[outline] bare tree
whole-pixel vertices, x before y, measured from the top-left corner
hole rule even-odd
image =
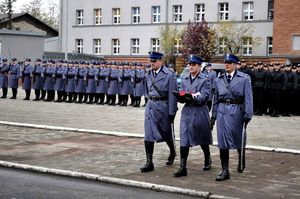
[[[7,25],[7,29],[10,29],[11,31],[12,27],[12,15],[13,11],[12,7],[14,2],[16,2],[16,0],[5,0],[2,4],[1,2],[0,9],[0,13],[7,14],[8,14],[8,20],[9,18]]]

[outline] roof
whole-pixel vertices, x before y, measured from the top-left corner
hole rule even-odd
[[[55,29],[48,25],[42,21],[33,16],[28,13],[24,12],[20,12],[22,13],[16,13],[12,14],[12,20],[15,19],[22,17],[28,17],[34,20],[38,23],[42,24],[53,31],[57,33],[58,36],[58,30]],[[7,22],[9,20],[8,15],[9,14],[0,14],[0,24]]]

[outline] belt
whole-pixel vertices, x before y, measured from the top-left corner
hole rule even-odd
[[[60,75],[56,75],[56,78],[62,78],[64,76]]]
[[[99,79],[105,79],[107,77],[101,77],[100,75]]]
[[[54,75],[50,74],[47,74],[44,76],[48,77],[52,77]]]
[[[90,79],[94,79],[96,77],[92,76],[87,77]]]
[[[219,101],[220,103],[224,103],[228,105],[229,104],[243,104],[244,102],[244,100],[242,99],[220,99]]]
[[[168,100],[168,97],[154,96],[150,96],[149,99],[153,101],[164,101]]]
[[[131,79],[130,77],[126,77],[122,78],[123,81],[127,81]]]
[[[31,75],[30,74],[25,74],[22,76],[26,77]]]
[[[110,78],[110,80],[118,80],[118,78]]]
[[[80,79],[84,79],[84,76],[79,76],[78,78]]]

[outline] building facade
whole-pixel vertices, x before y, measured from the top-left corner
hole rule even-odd
[[[141,0],[137,1],[131,0],[89,0],[85,1],[77,0],[61,0],[60,5],[60,45],[59,47],[62,52],[91,54],[105,57],[110,56],[119,57],[117,56],[140,57],[147,56],[149,51],[161,51],[160,40],[160,29],[167,24],[175,26],[179,29],[185,27],[189,21],[198,21],[205,20],[212,26],[216,25],[219,21],[230,21],[253,26],[253,36],[260,39],[260,45],[253,48],[251,40],[245,41],[243,52],[245,56],[260,56],[265,57],[272,54],[273,30],[273,12],[274,4],[273,0],[167,0]],[[217,55],[222,55],[222,51],[218,50]],[[222,46],[222,41],[219,41],[219,46]],[[177,45],[180,46],[180,40]]]

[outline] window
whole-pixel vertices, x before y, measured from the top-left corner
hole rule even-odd
[[[182,44],[181,39],[175,39],[174,48],[174,54],[176,55],[180,54],[180,50],[182,46]]]
[[[133,7],[132,10],[132,23],[135,24],[141,23],[140,22],[140,7]]]
[[[273,42],[273,38],[272,37],[268,37],[267,40],[267,46],[268,50],[267,48],[267,54],[270,55],[272,54]]]
[[[152,38],[151,41],[151,47],[152,51],[159,52],[160,48],[160,40],[156,38]]]
[[[83,10],[77,10],[76,13],[76,21],[77,25],[83,25],[83,18],[84,20],[83,14]]]
[[[139,43],[140,45],[139,39],[133,39],[131,40],[132,50],[132,55],[139,55],[140,51],[139,50],[140,48]]]
[[[173,6],[173,15],[174,23],[182,22],[182,5],[177,5]]]
[[[219,49],[218,51],[219,55],[222,55],[226,53],[227,49],[228,42],[227,38],[223,37],[221,37],[221,39],[220,37],[218,41],[219,45]]]
[[[296,35],[292,36],[292,50],[300,50],[300,36],[299,35]]]
[[[273,19],[274,11],[274,1],[273,0],[269,0],[268,3],[268,20],[272,20]]]
[[[95,25],[98,25],[102,23],[102,12],[101,11],[103,10],[99,9],[95,9],[94,11],[95,15]]]
[[[227,3],[220,3],[219,6],[219,20],[222,21],[227,21],[229,18],[229,4]]]
[[[243,42],[243,46],[242,47],[243,51],[243,55],[252,55],[252,38],[250,37],[246,37],[242,38]]]
[[[76,39],[75,42],[75,47],[76,49],[75,48],[76,53],[83,53],[83,39]]]
[[[101,39],[94,39],[94,54],[97,55],[101,54]]]
[[[160,23],[161,19],[160,20],[161,15],[160,10],[160,6],[153,6],[152,9],[152,22],[155,23]]]
[[[243,5],[243,18],[245,21],[249,21],[253,20],[254,7],[254,3],[252,2],[244,2]]]
[[[115,55],[119,55],[120,53],[120,40],[118,39],[112,39],[112,54]]]
[[[113,11],[113,24],[120,24],[120,8],[114,8]]]
[[[196,22],[200,22],[205,20],[205,4],[196,4],[195,7],[195,20]]]

